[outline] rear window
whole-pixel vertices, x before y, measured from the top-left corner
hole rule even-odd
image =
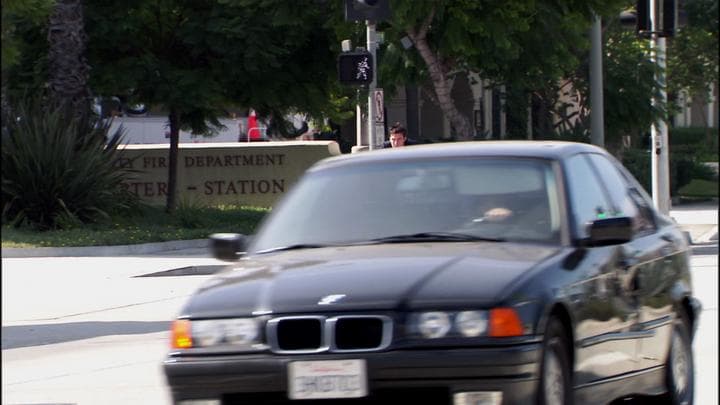
[[[536,167],[523,165],[511,164],[497,164],[495,165],[484,165],[480,167],[461,167],[456,170],[456,181],[458,193],[463,194],[483,195],[484,194],[500,194],[529,192],[542,190],[544,181],[543,176],[543,172]]]

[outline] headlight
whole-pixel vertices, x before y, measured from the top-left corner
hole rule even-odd
[[[174,348],[197,348],[202,347],[225,346],[240,347],[245,346],[250,347],[259,343],[259,332],[260,324],[258,320],[253,318],[237,318],[233,319],[191,320],[176,320],[173,329],[173,335],[172,339]]]
[[[223,338],[223,328],[221,322],[214,320],[206,320],[202,321],[191,321],[191,335],[194,347],[205,347],[217,345]]]
[[[423,336],[427,338],[439,338],[445,336],[449,331],[451,327],[450,318],[448,314],[444,312],[426,312],[420,314],[418,320],[418,329]]]
[[[480,310],[469,310],[467,311],[432,311],[415,313],[410,316],[410,321],[409,330],[411,334],[415,334],[427,339],[433,339],[447,337],[470,337],[487,336],[489,332],[490,321],[488,311]]]
[[[256,319],[234,319],[228,321],[225,325],[225,337],[227,342],[231,344],[250,344],[255,343],[258,337],[258,325]]]
[[[455,318],[455,325],[457,330],[465,337],[476,337],[482,334],[486,333],[488,321],[487,320],[487,313],[484,311],[462,311],[457,314]]]

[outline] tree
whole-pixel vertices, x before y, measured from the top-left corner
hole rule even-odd
[[[392,2],[393,19],[389,23],[385,34],[389,42],[397,42],[405,35],[413,41],[414,47],[405,51],[398,47],[389,47],[388,53],[402,53],[401,57],[388,55],[387,60],[420,70],[414,76],[431,81],[435,98],[460,139],[471,139],[472,133],[469,118],[460,114],[450,96],[450,77],[457,72],[478,72],[482,77],[501,83],[510,83],[529,92],[545,89],[550,83],[554,88],[559,80],[578,66],[578,53],[588,49],[588,32],[593,11],[602,14],[618,12],[623,1],[564,1],[523,2],[458,0],[432,1],[397,0]],[[391,73],[401,69],[391,66],[380,73]]]
[[[230,105],[252,107],[261,115],[283,116],[288,110],[301,111],[318,116],[335,108],[329,95],[337,85],[335,74],[335,50],[338,46],[332,34],[334,23],[341,18],[340,8],[332,2],[305,0],[291,2],[282,0],[235,0],[215,1],[163,0],[155,2],[136,0],[125,2],[98,0],[86,5],[87,29],[90,36],[90,59],[93,66],[92,85],[100,94],[125,96],[130,100],[164,108],[168,113],[170,133],[167,210],[175,209],[177,152],[180,128],[200,135],[212,135],[220,126],[219,118]]]
[[[88,85],[89,67],[84,56],[87,39],[84,31],[83,8],[80,0],[58,0],[55,4],[49,19],[48,30],[49,52],[49,88],[52,101],[59,105],[65,106],[73,114],[88,114],[90,110],[90,91]]]
[[[688,20],[687,25],[679,29],[676,37],[669,42],[667,54],[668,88],[669,94],[677,94],[682,90],[686,90],[690,96],[703,100],[711,100],[711,85],[718,82],[718,51],[719,47],[718,0],[687,0],[684,6]],[[705,123],[709,122],[706,116]]]
[[[53,1],[49,0],[4,0],[2,6],[2,55],[0,59],[2,66],[1,100],[3,123],[5,122],[12,93],[16,92],[10,84],[10,77],[14,76],[14,82],[22,81],[23,83],[15,88],[21,87],[26,89],[31,88],[30,93],[42,85],[29,86],[29,81],[16,79],[25,73],[33,71],[32,67],[48,59],[39,56],[47,50],[47,40],[38,34],[44,32]],[[44,51],[34,52],[34,46],[38,45]],[[32,40],[37,37],[37,41]]]
[[[666,113],[666,105],[652,105],[651,99],[660,100],[660,88],[655,78],[658,73],[658,65],[651,59],[650,44],[648,40],[637,36],[635,31],[622,28],[617,18],[608,22],[603,29],[604,45],[603,65],[604,73],[603,88],[604,100],[606,147],[619,157],[624,147],[622,138],[627,135],[637,147],[641,138],[649,129],[653,123]],[[574,85],[583,94],[589,94],[589,77],[586,69],[582,69],[572,78]],[[589,116],[587,116],[581,125],[589,127]],[[582,110],[592,107],[581,103]]]

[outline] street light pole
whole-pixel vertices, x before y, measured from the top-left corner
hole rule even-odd
[[[604,107],[603,84],[603,74],[602,63],[603,59],[601,25],[601,17],[595,14],[591,32],[590,76],[591,90],[591,143],[604,148]]]
[[[665,215],[669,215],[670,205],[669,176],[669,154],[668,129],[664,112],[663,117],[655,122],[651,128],[651,162],[652,196],[655,207]],[[656,108],[659,105],[664,111],[667,103],[666,81],[665,76],[666,65],[665,61],[666,53],[666,38],[659,36],[659,25],[656,0],[650,0],[650,26],[652,55],[658,67],[655,80],[660,87],[660,95],[659,99],[653,96],[653,104]]]

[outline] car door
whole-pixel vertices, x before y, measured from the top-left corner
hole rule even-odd
[[[671,293],[671,287],[678,278],[685,259],[682,235],[672,227],[664,226],[656,220],[650,199],[630,176],[622,171],[617,163],[602,155],[590,155],[591,161],[602,174],[602,180],[609,192],[613,205],[620,215],[628,216],[634,219],[634,239],[625,245],[623,253],[624,271],[624,281],[632,286],[628,290],[638,309],[638,321],[633,332],[639,338],[638,353],[638,369],[662,365],[668,350],[668,344],[672,330],[673,304]]]
[[[583,260],[575,270],[579,272],[579,285],[574,287],[583,292],[583,299],[574,303],[576,345],[575,382],[578,387],[636,370],[637,364],[636,342],[632,337],[637,324],[638,304],[631,291],[634,287],[628,278],[628,273],[623,261],[625,246],[621,245],[582,247],[581,241],[588,237],[587,225],[597,219],[613,216],[616,212],[595,168],[585,154],[578,154],[567,159],[564,164],[570,221],[573,237],[585,251]]]

